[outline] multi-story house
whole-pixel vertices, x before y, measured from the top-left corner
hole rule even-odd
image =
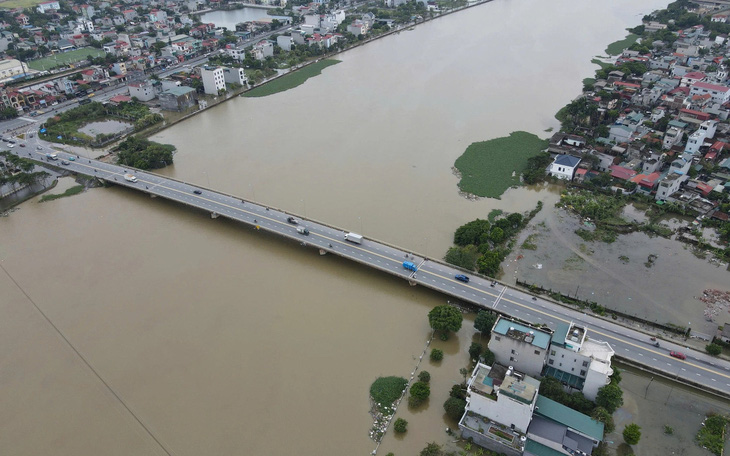
[[[201,76],[204,87],[204,91],[206,94],[217,95],[220,90],[225,90],[225,85],[224,72],[222,68],[218,67],[205,66],[201,68]]]
[[[519,371],[534,376],[540,375],[546,362],[552,331],[546,328],[539,328],[499,316],[492,329],[492,335],[488,345],[490,351],[494,352],[497,363],[512,366]]]
[[[587,330],[583,327],[572,322],[570,324],[560,323],[552,335],[547,365],[544,371],[544,375],[556,378],[569,388],[582,392],[586,398],[594,401],[599,389],[610,382],[610,377],[613,373],[611,366],[611,359],[615,352],[606,341],[595,341],[587,337]]]

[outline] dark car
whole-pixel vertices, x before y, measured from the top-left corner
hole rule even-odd
[[[287,222],[291,224],[297,225],[300,222],[295,218],[290,216],[290,217],[287,218]]]
[[[670,351],[670,356],[683,360],[687,359],[686,358],[686,355],[682,354],[684,353],[674,351]]]
[[[199,195],[203,194],[202,193],[202,191],[197,189],[193,190],[193,193]]]
[[[63,160],[61,162],[62,165],[69,165],[70,163],[69,161]]]
[[[466,276],[462,274],[457,274],[459,275],[455,275],[455,279],[463,282],[468,283],[470,279]]]

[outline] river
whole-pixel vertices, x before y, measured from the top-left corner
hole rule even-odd
[[[426,313],[446,298],[365,268],[222,220],[119,188],[97,189],[49,203],[28,202],[0,222],[0,312],[0,455],[204,454],[370,454],[368,387],[378,375],[409,375],[429,335]],[[515,212],[533,209],[537,200],[555,201],[556,193],[523,188],[508,191],[501,200],[468,201],[459,196],[450,167],[468,144],[521,129],[537,133],[557,125],[552,114],[580,91],[581,80],[594,71],[589,61],[648,12],[665,5],[660,1],[496,0],[342,54],[342,62],[298,88],[269,97],[232,100],[163,132],[154,139],[177,145],[176,165],[163,173],[328,222],[440,258],[458,225],[496,209]],[[447,353],[442,365],[426,365],[432,376],[432,399],[425,410],[398,412],[411,423],[404,439],[388,435],[379,453],[416,454],[429,440],[446,441],[442,404],[452,384],[459,381],[473,329],[468,321],[457,336],[433,343]]]

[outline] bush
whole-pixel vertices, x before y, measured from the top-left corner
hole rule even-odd
[[[430,359],[433,361],[441,361],[443,358],[443,351],[439,349],[432,349],[431,353],[430,354]]]
[[[433,308],[428,315],[430,325],[432,329],[443,332],[441,334],[448,334],[448,332],[457,332],[461,328],[463,317],[460,310],[455,307],[448,305],[440,305]]]
[[[497,319],[497,316],[492,312],[483,310],[479,310],[474,322],[474,326],[476,330],[480,331],[484,335],[490,335],[493,326]]]
[[[496,355],[492,352],[491,352],[487,347],[482,355],[484,365],[485,364],[489,366],[492,366],[496,360]]]
[[[634,445],[638,443],[640,439],[641,435],[641,427],[634,423],[631,423],[624,428],[623,435],[624,441],[629,445]]]
[[[449,397],[445,402],[443,406],[447,415],[453,420],[458,422],[463,415],[466,405],[466,400],[455,397]]]
[[[429,372],[427,371],[421,371],[418,376],[419,381],[426,383],[429,383],[431,377]]]
[[[723,454],[724,440],[723,438],[727,421],[725,418],[719,415],[708,416],[704,423],[704,424],[696,436],[695,441],[701,446],[706,448],[714,454],[719,456]]]
[[[429,398],[430,394],[430,388],[428,384],[420,381],[416,382],[411,386],[410,391],[409,403],[411,406],[415,406],[419,405]]]
[[[404,433],[407,431],[407,427],[408,423],[405,419],[401,418],[398,418],[394,423],[394,431],[397,433]]]
[[[722,348],[720,345],[713,343],[705,346],[707,353],[713,356],[717,356],[721,354],[722,352]]]
[[[605,408],[609,413],[613,414],[623,403],[622,392],[618,384],[612,383],[599,389],[596,399],[596,404]]]

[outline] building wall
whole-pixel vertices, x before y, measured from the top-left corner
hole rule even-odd
[[[146,84],[139,87],[128,85],[130,97],[135,97],[142,101],[149,101],[155,98],[155,92],[153,86],[149,84]]]
[[[495,355],[497,363],[507,366],[513,366],[517,371],[522,372],[530,376],[536,377],[540,375],[546,360],[547,351],[541,348],[519,340],[513,339],[505,335],[496,334],[493,331],[488,347]]]
[[[223,69],[219,68],[211,69],[201,68],[201,76],[203,83],[204,87],[204,91],[206,94],[217,95],[219,90],[225,89],[225,82],[224,78]]]
[[[223,68],[224,78],[225,84],[238,84],[243,86],[246,85],[246,77],[242,68]]]
[[[574,351],[563,348],[556,345],[551,345],[548,357],[548,365],[563,371],[580,377],[585,378],[588,372],[591,361],[590,358]]]
[[[550,174],[558,178],[566,180],[572,180],[574,171],[574,167],[569,167],[562,165],[557,165],[553,163],[550,170]]]
[[[503,454],[509,456],[521,456],[522,452],[510,447],[505,446],[494,440],[483,435],[478,432],[461,425],[459,425],[462,434],[462,438],[467,439],[471,437],[476,444],[493,451],[499,454]]]

